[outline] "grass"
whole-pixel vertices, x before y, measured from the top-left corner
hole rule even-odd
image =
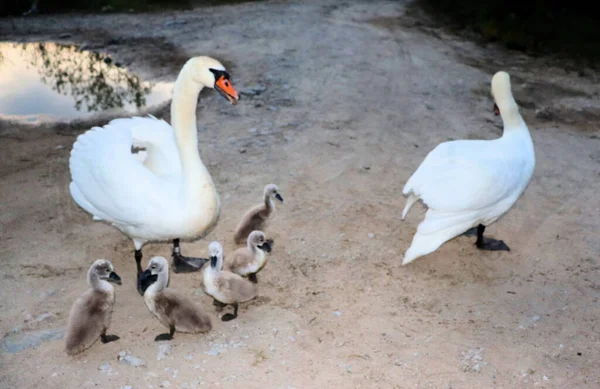
[[[537,0],[523,1],[482,0],[477,2],[468,0],[419,0],[419,3],[426,12],[457,30],[469,30],[477,33],[486,42],[497,42],[510,49],[525,51],[532,54],[553,54],[568,57],[597,68],[600,58],[600,26],[594,4],[577,1]]]

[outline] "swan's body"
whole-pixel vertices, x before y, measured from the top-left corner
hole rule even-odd
[[[267,259],[266,253],[271,251],[271,247],[265,235],[262,231],[252,231],[248,237],[246,247],[239,248],[232,254],[226,257],[223,267],[224,269],[233,273],[246,277],[251,281],[255,283],[257,282],[256,274],[265,266]]]
[[[169,266],[167,260],[163,257],[153,257],[149,263],[144,275],[145,278],[156,276],[153,283],[144,291],[144,300],[149,311],[165,326],[170,329],[170,334],[162,334],[157,336],[155,340],[165,340],[172,339],[174,332],[193,333],[206,332],[211,330],[212,326],[210,316],[203,311],[189,299],[168,288],[167,287],[169,276]]]
[[[489,141],[483,140],[461,140],[442,143],[432,150],[407,182],[403,190],[404,194],[409,196],[402,214],[402,220],[416,201],[420,199],[429,207],[423,222],[419,225],[410,247],[405,254],[403,265],[408,263],[419,257],[433,252],[445,242],[476,226],[481,226],[478,241],[478,247],[484,247],[483,229],[498,219],[511,208],[528,185],[535,167],[535,158],[532,140],[526,124],[519,113],[517,106],[510,89],[510,79],[507,73],[498,71],[492,80],[492,93],[501,114],[504,125],[504,131],[501,138]]]
[[[105,260],[98,260],[93,263],[88,272],[87,279],[91,288],[78,298],[73,305],[69,316],[67,329],[65,338],[66,352],[70,355],[78,354],[91,346],[100,338],[104,344],[119,339],[116,335],[106,335],[111,319],[115,298],[114,289],[110,282],[121,284],[120,278],[114,271],[112,264]]]
[[[250,233],[256,230],[264,231],[266,229],[269,219],[275,208],[273,198],[275,198],[282,202],[283,202],[283,198],[279,193],[278,187],[274,184],[267,184],[264,189],[264,202],[248,210],[237,227],[233,237],[236,244],[240,244],[245,243]]]
[[[133,240],[139,272],[141,272],[141,248],[147,241],[163,241],[177,239],[177,251],[179,238],[192,239],[201,236],[217,221],[220,209],[219,197],[210,174],[199,156],[195,113],[198,95],[205,86],[218,87],[234,104],[238,97],[234,89],[230,86],[225,68],[217,61],[208,57],[194,57],[187,62],[176,81],[171,109],[172,127],[164,121],[151,117],[143,118],[117,119],[102,127],[95,127],[79,136],[71,151],[70,166],[72,178],[70,189],[73,198],[77,204],[92,215],[94,220],[103,220],[113,225]],[[146,149],[140,154],[132,154],[132,147]]]
[[[248,301],[254,299],[258,293],[258,288],[255,284],[237,274],[222,269],[223,267],[223,250],[221,245],[217,242],[211,242],[209,249],[211,264],[203,270],[204,291],[215,299],[215,305],[219,306],[234,305],[234,314],[225,314],[222,318],[223,321],[233,320],[237,317],[238,303]]]

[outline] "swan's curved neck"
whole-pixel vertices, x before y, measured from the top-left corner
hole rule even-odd
[[[191,68],[184,66],[174,86],[173,100],[171,106],[171,120],[179,152],[185,190],[185,200],[192,201],[203,201],[203,217],[207,217],[204,223],[206,228],[212,224],[216,218],[219,206],[218,197],[210,174],[202,162],[198,148],[198,140],[196,122],[196,110],[199,93],[205,86],[192,79]]]
[[[524,121],[521,116],[517,105],[515,101],[513,99],[499,106],[504,127],[504,131],[507,132],[518,129],[527,128],[524,125]]]

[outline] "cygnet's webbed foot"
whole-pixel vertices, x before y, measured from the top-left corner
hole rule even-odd
[[[227,313],[222,316],[221,320],[225,322],[233,320],[238,316],[231,313]]]
[[[477,228],[477,236],[476,247],[481,250],[492,251],[510,251],[510,249],[502,240],[498,240],[484,237],[483,234],[485,230],[485,226],[481,224]]]
[[[162,341],[171,340],[173,339],[173,335],[166,333],[162,333],[164,334],[160,334],[155,337],[155,341]]]
[[[256,273],[253,273],[248,275],[248,280],[255,284],[259,283],[258,282],[257,275]]]
[[[476,247],[481,250],[492,251],[510,251],[510,249],[502,240],[498,240],[484,237],[480,240],[478,239],[476,243]]]
[[[173,261],[172,268],[175,273],[187,273],[196,272],[200,271],[205,263],[210,261],[205,258],[187,257],[180,254],[179,239],[173,239],[173,249],[172,253]]]
[[[237,318],[238,308],[238,304],[236,303],[233,304],[234,308],[234,312],[225,314],[221,317],[221,320],[225,322],[233,320],[236,318]]]
[[[167,333],[160,334],[155,337],[155,341],[159,341],[172,340],[175,332],[175,328],[174,326],[170,326],[170,331],[171,332]]]
[[[100,339],[101,337],[101,342],[104,344],[121,339],[116,335],[111,335],[101,334]]]

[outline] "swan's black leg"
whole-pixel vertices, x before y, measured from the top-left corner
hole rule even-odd
[[[484,225],[480,224],[477,228],[477,234],[476,247],[481,250],[494,251],[510,251],[510,249],[502,240],[498,240],[490,238],[485,238],[483,235],[485,229]]]
[[[145,289],[142,286],[141,280],[141,276],[143,272],[141,264],[142,256],[143,258],[142,251],[136,249],[135,252],[134,256],[136,261],[137,273],[137,288],[139,295],[143,295]]]
[[[221,321],[230,321],[236,318],[237,318],[238,308],[238,303],[235,303],[233,304],[234,310],[233,314],[229,313],[223,315],[221,319],[223,320]]]
[[[181,255],[180,250],[179,239],[173,239],[173,252],[172,250],[173,263],[172,268],[175,273],[187,273],[200,271],[203,265],[210,260],[204,258],[188,257]]]
[[[116,335],[106,335],[106,329],[104,329],[101,334],[100,337],[102,343],[104,344],[121,339]]]
[[[167,333],[160,334],[155,337],[155,341],[172,340],[175,332],[175,326],[173,325],[170,326],[170,331],[167,335]]]
[[[258,280],[257,279],[257,274],[255,273],[253,273],[248,275],[248,280],[252,282],[253,283],[257,284]]]

